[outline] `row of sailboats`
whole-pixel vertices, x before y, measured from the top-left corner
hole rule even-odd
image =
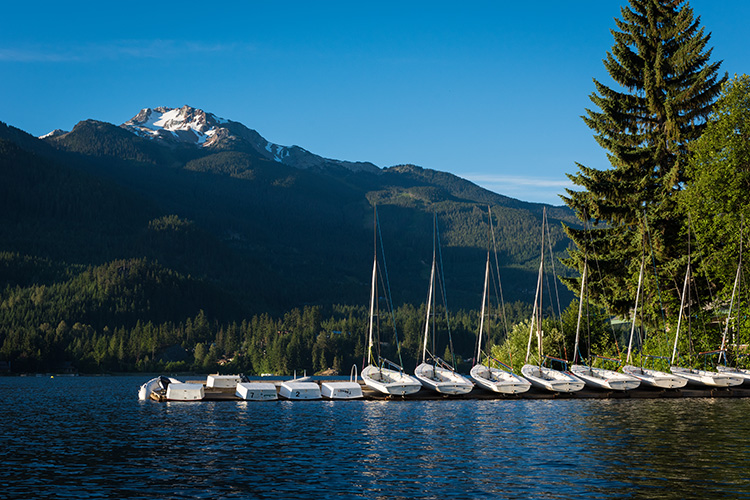
[[[719,363],[716,369],[721,373],[726,373],[738,378],[742,379],[743,383],[750,383],[750,370],[733,366],[721,365],[722,357],[724,362],[727,362],[726,352],[728,336],[729,336],[729,325],[732,320],[732,312],[739,316],[739,298],[738,298],[740,286],[739,286],[742,281],[742,249],[744,229],[744,223],[740,231],[740,256],[737,262],[737,273],[734,279],[734,284],[732,287],[732,297],[729,302],[729,311],[723,333],[721,337],[721,346],[719,350]],[[737,345],[737,338],[735,337],[733,344]],[[737,303],[737,309],[734,308]]]
[[[569,366],[567,361],[546,356],[544,352],[543,311],[543,289],[545,274],[545,236],[548,240],[546,209],[543,214],[541,256],[525,361],[520,375],[485,351],[485,344],[489,342],[486,320],[490,304],[491,261],[490,240],[495,248],[495,262],[497,257],[490,209],[488,247],[475,359],[468,378],[458,373],[453,365],[436,355],[436,298],[440,293],[445,301],[445,293],[437,220],[434,216],[432,262],[423,338],[421,362],[411,376],[400,364],[392,362],[380,356],[378,332],[378,241],[379,229],[376,210],[375,215],[375,247],[371,288],[367,364],[361,375],[365,384],[376,391],[389,395],[407,396],[424,388],[446,395],[466,394],[476,386],[489,391],[506,394],[516,394],[528,391],[530,387],[556,392],[576,392],[586,387],[617,391],[633,390],[641,385],[664,389],[677,389],[690,384],[708,387],[729,387],[750,382],[750,370],[722,367],[715,371],[699,370],[677,366],[674,362],[685,303],[681,305],[670,372],[632,365],[633,338],[642,287],[645,259],[641,266],[626,363],[620,371],[592,366],[591,342],[589,342],[588,363],[582,363],[579,354],[579,340],[588,275],[588,264],[584,263],[573,361]],[[386,297],[392,314],[392,304],[389,287],[385,284]],[[686,298],[690,269],[689,263],[682,300]],[[562,369],[555,369],[546,362],[556,360],[562,364]],[[533,343],[536,348],[537,363],[530,363]],[[641,361],[648,356],[641,352]],[[448,344],[452,355],[452,340]],[[724,339],[720,352],[724,353]]]
[[[544,354],[543,307],[543,292],[545,277],[545,239],[549,240],[546,209],[543,213],[541,256],[525,361],[520,376],[484,349],[489,342],[490,283],[493,278],[490,247],[494,249],[495,258],[496,284],[501,291],[492,213],[489,209],[489,234],[475,360],[468,379],[456,371],[448,316],[437,219],[435,214],[433,225],[433,252],[425,320],[421,362],[411,376],[404,370],[399,348],[399,364],[384,358],[380,351],[379,285],[382,281],[398,347],[398,338],[384,257],[379,267],[378,246],[382,247],[376,210],[374,225],[374,254],[370,294],[367,363],[360,376],[366,385],[377,392],[392,396],[408,396],[425,388],[444,395],[460,395],[470,393],[475,387],[501,394],[519,394],[527,391],[532,387],[553,392],[568,393],[579,391],[586,387],[615,391],[632,390],[642,385],[662,389],[678,389],[689,384],[712,388],[724,388],[750,383],[750,370],[719,365],[715,371],[682,367],[675,364],[684,312],[689,303],[689,284],[691,280],[690,257],[687,267],[669,372],[643,367],[643,360],[650,357],[641,352],[641,366],[632,365],[633,344],[643,285],[645,258],[641,262],[625,366],[619,371],[592,366],[591,340],[588,341],[588,364],[582,364],[579,349],[583,308],[586,301],[589,269],[588,260],[584,255],[573,361],[569,368],[566,360],[553,358]],[[329,381],[318,385],[305,376],[282,383],[277,394],[288,399],[357,399],[363,397],[354,366],[349,382]],[[183,384],[177,380],[158,377],[142,385],[139,394],[140,399],[147,399],[151,393],[159,393],[169,400],[194,400],[203,398],[203,386],[199,384]],[[246,400],[277,399],[276,389],[273,384],[237,380],[237,396]],[[442,297],[449,337],[448,348],[453,365],[437,356],[437,295]],[[740,258],[720,350],[711,352],[725,358],[729,326],[735,307],[737,291],[741,281],[742,249],[740,243]],[[535,336],[538,363],[529,363]],[[555,360],[563,365],[561,370],[555,369],[544,363]]]
[[[739,305],[735,311],[734,304],[739,304],[738,293],[739,286],[742,280],[743,258],[743,239],[741,236],[739,247],[739,256],[737,270],[733,287],[727,319],[722,337],[717,368],[718,372],[731,375],[737,378],[742,379],[743,383],[750,383],[750,370],[733,366],[721,365],[722,360],[726,363],[726,350],[730,324],[733,311],[739,316]],[[743,223],[740,235],[744,235],[744,225]],[[733,344],[737,345],[736,338]]]
[[[689,295],[691,276],[691,268],[690,255],[688,255],[688,261],[683,288],[680,308],[674,345],[672,355],[670,369],[672,373],[685,379],[691,384],[713,387],[728,387],[740,385],[745,381],[742,378],[733,374],[724,372],[705,370],[679,366],[675,365],[678,352],[678,342],[685,309]]]
[[[623,372],[638,379],[642,384],[663,389],[676,389],[684,387],[688,384],[696,386],[714,388],[726,388],[740,385],[746,382],[750,382],[750,371],[721,365],[722,356],[726,362],[726,339],[733,309],[738,284],[740,280],[742,265],[742,238],[741,240],[737,273],[732,293],[728,315],[720,350],[701,354],[718,354],[719,358],[715,371],[711,370],[680,366],[676,364],[678,357],[678,346],[686,307],[689,308],[690,300],[691,264],[691,256],[688,248],[688,260],[683,287],[674,343],[671,358],[663,358],[669,360],[669,372],[638,366],[627,364],[623,367]],[[633,342],[640,296],[642,291],[645,263],[645,256],[641,263],[627,354],[627,363],[631,362]],[[659,356],[648,356],[641,352],[641,361]]]
[[[427,304],[427,311],[424,334],[422,361],[416,368],[413,376],[406,373],[401,365],[390,361],[380,356],[379,351],[380,342],[376,340],[376,321],[378,317],[378,260],[377,256],[378,228],[377,212],[375,212],[375,254],[371,284],[370,317],[368,328],[368,362],[362,373],[362,378],[365,384],[375,390],[384,394],[405,396],[417,392],[423,387],[445,395],[456,395],[469,393],[474,387],[472,382],[456,371],[454,367],[434,354],[436,342],[436,291],[437,273],[443,269],[438,270],[437,255],[438,244],[437,217],[434,218],[433,257]],[[385,289],[387,302],[391,311],[390,290],[386,283]],[[428,348],[430,338],[432,342],[432,352]]]

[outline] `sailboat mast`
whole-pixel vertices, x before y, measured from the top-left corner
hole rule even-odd
[[[488,229],[487,256],[485,270],[485,277],[482,302],[481,306],[479,332],[477,342],[476,360],[475,364],[481,364],[482,346],[482,340],[484,329],[485,314],[489,299],[490,255],[490,247],[493,235],[492,232],[492,215],[490,207],[488,205]]]
[[[631,362],[632,343],[633,343],[634,332],[636,324],[638,305],[641,291],[642,287],[642,280],[644,272],[645,260],[645,255],[642,259],[641,267],[640,268],[638,285],[634,309],[633,318],[630,335],[626,360],[627,364]]]
[[[377,214],[377,209],[375,205],[373,208],[374,217],[373,246],[373,255],[374,255],[372,276],[371,281],[371,298],[370,303],[369,326],[368,359],[368,365],[372,364],[372,352],[374,344],[374,332],[375,306],[377,298],[377,228],[378,223]]]
[[[546,219],[546,208],[544,208],[542,223],[541,255],[536,293],[533,308],[532,317],[525,361],[525,363],[528,363],[535,322],[537,327],[538,350],[540,367],[542,360],[542,353],[541,330],[541,305],[542,299],[541,292],[543,281],[544,257],[544,223]]]
[[[573,362],[575,364],[578,358],[579,346],[580,333],[580,329],[582,317],[582,311],[584,299],[584,293],[587,274],[587,259],[584,262],[584,269],[581,282],[581,286],[579,302],[579,307],[577,323],[575,340]]]
[[[377,270],[377,258],[374,259],[371,287],[370,313],[369,320],[369,332],[368,355],[368,365],[372,364],[372,352],[374,343],[373,341],[375,310],[375,303],[377,292],[376,280]]]
[[[740,254],[738,262],[738,267],[731,297],[729,311],[727,317],[724,333],[723,334],[718,362],[721,362],[722,357],[726,360],[725,352],[726,340],[728,333],[729,325],[736,292],[740,281],[742,264],[742,234],[740,240]]]
[[[671,361],[671,365],[675,363],[678,342],[681,324],[685,302],[686,298],[690,272],[690,263],[688,262],[685,278],[683,289],[680,309],[675,340],[673,350]]]
[[[426,357],[428,341],[430,330],[430,319],[433,300],[433,288],[435,276],[435,268],[436,264],[435,259],[435,253],[433,250],[433,260],[431,272],[430,283],[427,302],[426,306],[427,310],[425,326],[423,350],[422,363],[426,362]],[[434,334],[433,336],[433,343],[434,341]],[[433,348],[434,351],[434,345]]]
[[[543,295],[540,290],[543,286],[544,263],[545,255],[544,239],[545,233],[545,225],[547,221],[546,210],[545,206],[543,210],[542,229],[541,258],[540,267],[539,282],[538,287],[540,291],[539,296],[539,306],[537,312],[538,315],[537,324],[538,351],[539,355],[539,365],[541,366],[543,358],[542,324],[542,313]]]
[[[483,294],[480,317],[480,322],[477,346],[476,362],[477,364],[481,363],[482,344],[482,340],[484,328],[485,311],[488,297],[489,281],[490,257],[490,253],[488,249],[485,273],[485,278]]]
[[[530,350],[536,321],[537,317],[537,307],[538,307],[541,284],[542,266],[540,263],[540,268],[539,272],[536,292],[531,319],[530,330],[525,361],[527,364],[530,356]]]

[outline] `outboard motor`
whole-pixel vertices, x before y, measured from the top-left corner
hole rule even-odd
[[[170,384],[170,380],[167,377],[161,376],[159,378],[159,385],[160,389],[165,390],[166,390],[168,385]]]

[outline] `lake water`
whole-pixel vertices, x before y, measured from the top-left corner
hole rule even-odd
[[[158,403],[137,401],[137,388],[149,377],[0,377],[0,436],[0,498],[239,498],[548,498],[750,498],[750,399],[740,399],[379,401],[239,402]]]

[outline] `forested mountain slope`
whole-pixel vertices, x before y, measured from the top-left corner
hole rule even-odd
[[[432,215],[438,214],[446,273],[446,287],[450,309],[479,308],[488,236],[487,205],[492,206],[506,302],[532,301],[539,255],[542,207],[490,192],[452,174],[406,165],[378,169],[311,156],[303,169],[270,158],[239,139],[211,148],[159,142],[135,135],[123,127],[86,119],[70,131],[39,139],[0,123],[0,276],[3,329],[24,321],[26,326],[81,322],[97,330],[132,326],[136,321],[179,322],[202,311],[216,321],[240,321],[257,314],[281,315],[292,308],[314,305],[329,309],[334,304],[360,306],[368,302],[373,243],[373,206],[377,206],[394,302],[420,305],[425,299],[432,246]],[[561,207],[548,207],[554,250],[561,257],[568,244],[559,222],[576,223],[571,212]],[[116,287],[101,285],[114,280]],[[112,290],[120,297],[113,303]]]

